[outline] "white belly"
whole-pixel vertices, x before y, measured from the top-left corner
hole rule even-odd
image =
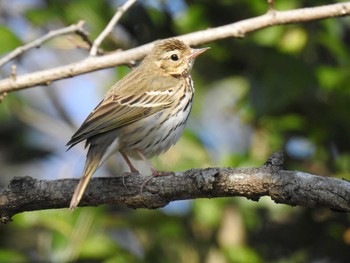
[[[179,140],[186,125],[187,120],[191,110],[193,93],[188,93],[185,98],[181,102],[176,113],[174,110],[171,115],[169,113],[170,109],[165,109],[162,111],[147,117],[141,121],[136,122],[137,126],[131,125],[122,129],[120,137],[121,145],[120,150],[135,158],[139,158],[137,154],[133,153],[137,150],[140,151],[148,158],[157,155],[167,150]]]

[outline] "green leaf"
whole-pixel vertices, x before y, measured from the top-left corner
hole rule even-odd
[[[244,246],[235,246],[233,247],[229,247],[225,249],[227,254],[228,262],[243,263],[247,262],[254,263],[258,263],[263,262],[263,261],[259,255],[252,249],[248,247]]]
[[[19,262],[27,262],[26,257],[25,257],[21,254],[19,252],[8,249],[0,249],[0,262],[12,262],[14,263]]]
[[[11,30],[4,26],[0,25],[0,37],[1,41],[0,50],[0,54],[2,54],[10,51],[21,45],[22,43],[20,40]]]
[[[58,12],[54,10],[51,8],[46,8],[44,9],[31,9],[27,11],[25,15],[28,20],[34,25],[37,26],[41,26],[44,24],[46,24],[53,20],[58,18]]]
[[[175,21],[178,33],[185,33],[198,30],[204,29],[208,27],[209,27],[208,21],[204,18],[206,17],[205,13],[205,9],[200,5],[191,5],[188,10],[188,12]]]

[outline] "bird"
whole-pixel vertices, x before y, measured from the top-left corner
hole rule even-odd
[[[130,169],[130,174],[140,174],[131,162],[130,157],[134,159],[142,159],[148,166],[153,176],[164,176],[172,173],[159,171],[147,160],[153,156],[157,156],[166,151],[180,139],[191,111],[194,94],[194,85],[190,73],[195,58],[209,49],[203,48],[194,49],[181,40],[174,38],[156,41],[151,51],[144,57],[139,66],[135,68],[111,87],[104,98],[87,117],[80,127],[73,135],[67,144],[68,149],[85,140],[85,148],[88,147],[85,164],[82,175],[71,199],[69,208],[73,210],[77,207],[92,176],[99,167],[112,155],[119,151]]]

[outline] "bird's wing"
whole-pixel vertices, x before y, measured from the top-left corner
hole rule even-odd
[[[132,78],[124,78],[120,83],[118,82],[108,93],[105,99],[100,102],[87,118],[68,143],[66,144],[71,147],[78,143],[95,135],[110,131],[110,130],[117,129],[158,112],[170,106],[174,99],[175,87],[176,82],[173,78],[157,76],[153,78],[150,77],[142,79],[138,81],[138,89],[134,87],[133,92],[126,92],[127,88],[135,84]],[[122,86],[123,92],[120,92],[119,86]]]

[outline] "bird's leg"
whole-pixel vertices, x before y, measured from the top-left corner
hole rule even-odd
[[[144,182],[141,186],[141,195],[143,191],[143,189],[154,177],[165,176],[175,175],[175,173],[173,172],[169,172],[159,171],[155,168],[141,151],[136,151],[143,160],[147,165],[150,169],[152,173],[152,177],[151,177]]]
[[[159,176],[167,176],[176,174],[174,172],[170,172],[158,171],[150,162],[146,157],[141,151],[136,151],[143,160],[147,165],[151,171],[152,172],[152,176],[156,177]]]
[[[125,152],[120,151],[121,154],[124,159],[129,167],[132,174],[139,174],[139,172],[133,165],[128,157]]]
[[[141,174],[139,172],[133,165],[128,157],[125,152],[120,151],[121,154],[123,158],[126,162],[130,169],[130,172],[124,172],[122,175],[122,181],[125,188],[127,188],[125,182],[124,177],[125,179],[125,176],[133,175],[137,175]]]

